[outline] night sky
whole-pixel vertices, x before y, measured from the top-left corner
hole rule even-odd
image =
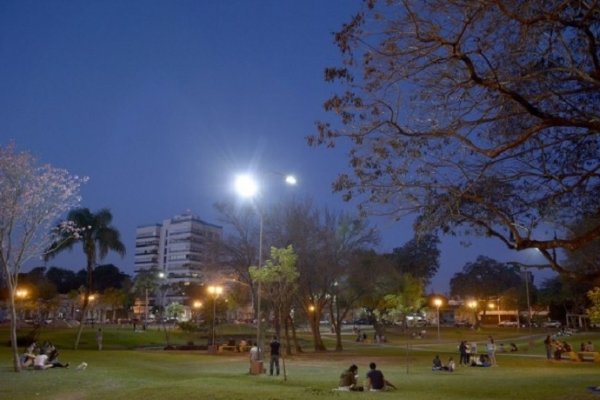
[[[110,208],[129,252],[124,260],[111,256],[104,261],[114,263],[129,274],[133,273],[135,226],[154,223],[189,210],[209,222],[217,223],[213,203],[234,197],[232,184],[235,174],[249,169],[295,173],[300,183],[294,190],[300,196],[311,196],[317,205],[337,210],[353,210],[353,204],[343,203],[340,196],[331,192],[331,183],[340,171],[348,170],[347,148],[342,144],[334,149],[309,148],[304,137],[315,132],[314,122],[325,117],[322,104],[336,88],[323,81],[323,70],[341,60],[332,35],[358,8],[359,0],[336,0],[110,1],[4,1],[0,2],[0,145],[14,141],[18,149],[32,152],[39,161],[68,169],[72,174],[89,176],[90,180],[84,187],[82,206],[92,209]],[[512,252],[494,240],[476,240],[473,246],[461,247],[460,238],[443,238],[441,268],[429,289],[446,293],[450,276],[481,254],[502,261],[516,261],[535,264],[544,262],[535,252]],[[379,251],[389,251],[412,238],[411,221],[397,222],[374,218],[383,238]],[[79,247],[69,255],[58,257],[50,264],[80,270],[86,263]],[[264,195],[266,203],[289,191],[272,176]]]

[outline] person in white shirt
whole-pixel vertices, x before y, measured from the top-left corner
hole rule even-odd
[[[34,359],[33,365],[35,370],[44,370],[50,368],[52,368],[52,364],[47,363],[48,359],[48,355],[44,354],[38,354]]]

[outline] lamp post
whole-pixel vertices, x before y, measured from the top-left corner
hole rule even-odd
[[[259,185],[256,179],[252,175],[243,174],[235,178],[235,188],[238,194],[242,197],[252,199],[256,199],[260,193]],[[256,343],[258,350],[258,360],[262,360],[261,320],[260,309],[261,311],[261,284],[259,280],[257,284],[256,303],[256,316],[257,322]],[[258,268],[262,268],[263,229],[264,219],[262,211],[255,200],[255,205],[259,219],[259,233],[258,256]],[[284,175],[284,180],[287,185],[297,185],[297,179],[292,175]],[[275,173],[279,175],[283,174]]]
[[[18,300],[22,302],[29,296],[29,292],[27,289],[23,288],[17,288],[15,292],[15,295]],[[25,312],[23,308],[21,311],[21,318],[19,319],[24,319],[24,315],[23,315]]]
[[[441,338],[440,329],[440,308],[443,302],[442,303],[442,299],[438,298],[434,298],[433,302],[436,307],[437,313],[437,338],[439,342]]]
[[[472,300],[467,303],[467,306],[472,310],[474,318],[474,323],[473,325],[476,329],[478,326],[478,320],[477,309],[478,303],[476,300]]]
[[[212,339],[211,346],[212,352],[216,352],[215,337],[215,333],[216,311],[216,301],[218,297],[223,291],[223,287],[219,286],[209,286],[208,289],[208,293],[212,295],[213,299],[213,310],[212,333]]]
[[[195,302],[194,300],[193,307],[194,308],[196,315],[196,323],[199,327],[199,317],[200,309],[202,308],[203,304],[201,301],[197,300]]]
[[[528,313],[528,323],[530,333],[532,328],[532,312],[530,303],[529,286],[529,282],[531,273],[527,268],[536,268],[540,269],[544,268],[548,268],[549,266],[544,264],[532,265],[528,265],[518,262],[509,262],[508,264],[518,267],[522,271],[520,272],[525,272],[525,281],[526,297]]]

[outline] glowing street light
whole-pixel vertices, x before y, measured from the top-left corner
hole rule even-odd
[[[498,318],[498,323],[502,322],[501,321],[500,310],[500,298],[499,296],[496,300],[497,304],[498,305],[494,304],[491,300],[488,304],[488,308],[490,308],[490,310],[496,310]]]
[[[474,325],[476,329],[478,326],[478,317],[477,312],[478,302],[475,300],[471,300],[467,302],[467,306],[472,310],[474,319]]]
[[[218,297],[223,291],[223,287],[219,286],[209,286],[207,289],[209,294],[213,296],[213,310],[212,333],[212,344],[211,342],[212,351],[214,352],[216,351],[215,338],[215,332],[216,310],[216,301]]]
[[[443,303],[442,299],[440,298],[437,298],[433,299],[433,304],[435,305],[437,312],[437,332],[438,340],[439,342],[441,337],[440,332],[440,311],[439,313],[440,308]]]
[[[15,296],[21,300],[27,298],[29,294],[29,292],[27,289],[23,288],[18,288],[15,292]]]
[[[243,174],[237,176],[234,183],[235,190],[241,197],[255,200],[259,222],[258,268],[262,268],[263,229],[264,219],[263,214],[260,208],[256,203],[256,199],[261,193],[259,184],[256,178],[249,174]],[[256,342],[258,349],[258,360],[262,360],[261,326],[261,317],[260,313],[261,305],[261,285],[260,280],[257,284],[256,305],[257,327],[256,338]],[[297,184],[297,179],[292,175],[286,175],[278,173],[274,173],[277,175],[282,175],[286,184],[293,186]]]
[[[203,306],[203,304],[201,301],[197,300],[196,299],[193,303],[193,309],[195,310],[196,314],[196,324],[199,325],[199,316],[200,310]]]

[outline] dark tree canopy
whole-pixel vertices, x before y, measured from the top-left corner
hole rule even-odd
[[[353,143],[349,156],[354,173],[340,175],[333,187],[347,198],[359,198],[365,212],[385,214],[398,218],[411,214],[421,215],[416,224],[417,233],[440,231],[497,237],[512,249],[538,248],[557,272],[568,273],[554,250],[575,250],[600,237],[600,220],[577,233],[565,229],[576,219],[599,214],[600,124],[600,6],[596,1],[432,0],[372,0],[334,36],[344,59],[342,66],[326,69],[325,78],[342,88],[325,103],[325,108],[340,117],[340,123],[318,122],[318,133],[308,138],[309,144],[333,146],[344,137]]]
[[[426,286],[435,275],[439,268],[439,264],[440,250],[438,249],[439,241],[438,237],[434,235],[425,235],[420,238],[414,238],[407,242],[402,247],[394,248],[391,254],[387,255],[394,265],[398,273],[403,274],[409,274],[418,279]]]
[[[121,289],[129,286],[130,282],[130,276],[119,270],[119,268],[112,264],[98,265],[94,272],[94,289],[103,292],[109,288],[114,288]]]
[[[490,297],[498,296],[512,288],[519,287],[523,284],[518,268],[509,266],[487,257],[479,256],[475,262],[467,263],[463,268],[462,272],[456,273],[450,281],[450,291],[453,296],[459,296],[465,298],[486,299]]]
[[[76,290],[85,285],[86,281],[85,275],[85,271],[83,269],[84,275],[82,276],[77,275],[76,272],[69,270],[53,266],[48,269],[46,276],[50,282],[52,282],[56,287],[59,293],[64,294],[68,293],[73,290]]]

